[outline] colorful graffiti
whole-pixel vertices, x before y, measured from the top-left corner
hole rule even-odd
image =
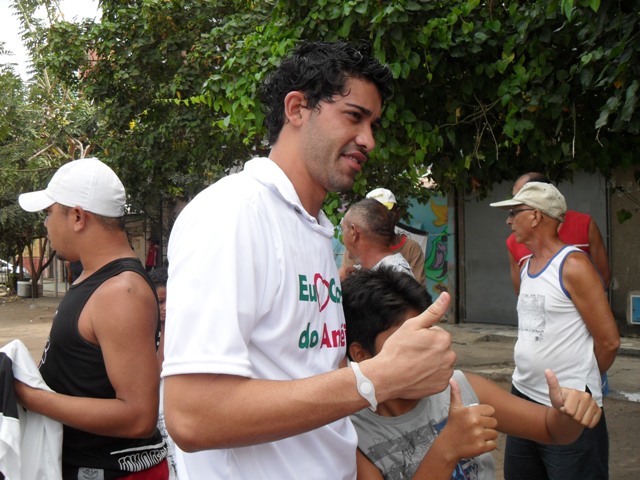
[[[449,209],[447,197],[432,197],[426,205],[413,204],[409,209],[412,219],[411,225],[427,232],[428,238],[425,255],[425,275],[427,279],[427,289],[434,299],[444,291],[449,291],[449,265],[450,255],[449,240],[450,236],[449,229]]]
[[[439,283],[447,281],[448,271],[448,237],[447,228],[445,228],[443,232],[437,235],[437,238],[431,239],[430,246],[430,250],[425,260],[425,274],[428,280]]]

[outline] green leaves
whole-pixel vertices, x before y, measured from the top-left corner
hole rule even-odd
[[[263,115],[256,93],[258,84],[291,48],[303,39],[370,41],[376,58],[389,64],[396,81],[395,94],[385,107],[377,149],[352,192],[340,200],[364,194],[369,186],[386,185],[400,197],[426,199],[429,193],[417,187],[417,176],[433,163],[433,176],[442,189],[485,192],[497,181],[514,178],[524,170],[542,170],[559,181],[578,169],[607,173],[622,161],[639,162],[628,153],[638,151],[640,123],[637,110],[638,83],[640,78],[640,0],[625,2],[577,0],[481,2],[477,0],[424,1],[408,0],[229,1],[102,0],[102,21],[79,24],[57,22],[39,38],[41,63],[71,90],[81,93],[96,106],[94,140],[126,176],[127,187],[142,210],[162,197],[190,196],[251,156],[269,149],[264,140]],[[326,204],[329,212],[340,212],[334,203]],[[37,0],[26,2],[33,9]]]
[[[625,96],[625,101],[623,106],[621,110],[620,122],[630,122],[635,112],[638,99],[638,93],[639,81],[635,78],[631,83],[631,85],[626,89]]]
[[[621,209],[617,211],[616,212],[617,221],[621,224],[622,224],[629,220],[633,217],[633,213],[628,210],[624,209]]]

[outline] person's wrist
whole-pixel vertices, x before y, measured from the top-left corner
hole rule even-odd
[[[459,462],[460,458],[456,450],[456,440],[454,439],[452,444],[452,439],[448,436],[449,431],[445,427],[433,443],[429,451],[429,453],[440,459],[443,464],[448,467],[453,467]]]
[[[369,408],[375,412],[378,404],[374,383],[366,376],[365,376],[357,362],[348,362],[356,378],[356,387],[358,392],[364,399],[368,401],[370,405]]]

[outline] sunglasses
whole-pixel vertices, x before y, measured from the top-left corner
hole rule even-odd
[[[515,209],[510,209],[508,215],[509,218],[512,219],[516,217],[518,213],[526,211],[532,211],[536,209],[532,208],[522,208],[524,209],[513,210]]]

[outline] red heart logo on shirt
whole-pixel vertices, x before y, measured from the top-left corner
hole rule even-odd
[[[314,284],[320,312],[324,310],[328,304],[330,299],[329,290],[329,282],[323,278],[320,273],[316,273],[314,279]]]

